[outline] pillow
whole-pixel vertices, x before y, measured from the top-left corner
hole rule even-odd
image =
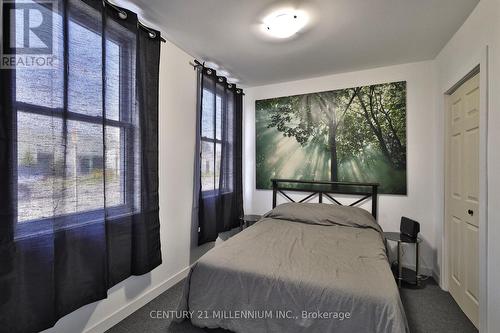
[[[321,225],[339,225],[362,228],[371,228],[377,231],[382,232],[381,228],[371,214],[367,211],[358,207],[343,206],[334,204],[314,203],[286,203],[278,206],[263,216],[269,218],[287,220],[298,222]]]

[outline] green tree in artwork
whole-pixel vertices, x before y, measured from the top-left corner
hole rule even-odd
[[[406,169],[406,123],[406,86],[405,82],[395,82],[390,84],[361,87],[350,89],[356,96],[357,105],[359,106],[357,112],[361,114],[375,138],[379,148],[386,159],[395,169],[401,170]]]
[[[397,82],[388,84],[377,85],[279,98],[258,101],[257,109],[266,111],[269,115],[267,127],[276,129],[286,137],[293,137],[301,145],[318,144],[330,155],[330,173],[332,181],[339,181],[339,167],[342,162],[354,158],[363,158],[368,164],[378,156],[365,154],[366,147],[374,147],[381,152],[382,156],[391,167],[396,170],[405,170],[406,166],[406,82]]]

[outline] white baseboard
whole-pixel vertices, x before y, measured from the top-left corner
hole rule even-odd
[[[133,302],[128,303],[117,310],[88,329],[84,330],[84,333],[102,333],[109,329],[143,306],[179,282],[187,276],[191,267],[188,266],[176,274],[155,287],[149,290],[132,301]]]

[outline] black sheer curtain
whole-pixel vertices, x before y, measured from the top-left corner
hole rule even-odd
[[[227,81],[225,77],[218,76],[215,70],[200,65],[196,67],[198,71],[198,117],[197,146],[195,158],[195,192],[197,196],[194,201],[193,217],[198,226],[198,243],[201,244],[215,240],[220,232],[229,230],[239,225],[239,220],[243,213],[242,168],[242,106],[243,91]]]
[[[158,96],[160,32],[142,29],[135,13],[95,0],[59,0],[48,6],[42,2],[30,8],[52,16],[51,28],[41,32],[53,37],[55,62],[47,68],[19,66],[1,70],[0,139],[0,332],[35,332],[53,326],[59,318],[86,304],[105,298],[110,287],[130,276],[144,274],[161,264],[158,189]],[[16,31],[23,28],[23,23],[11,15],[3,35],[16,36]],[[20,56],[20,50],[12,56]]]

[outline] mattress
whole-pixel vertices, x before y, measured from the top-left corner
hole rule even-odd
[[[289,203],[277,207],[267,214],[258,222],[208,252],[191,268],[179,307],[196,327],[222,328],[235,332],[408,332],[408,325],[397,287],[389,266],[381,228],[367,211],[360,208],[339,206],[327,204]]]

